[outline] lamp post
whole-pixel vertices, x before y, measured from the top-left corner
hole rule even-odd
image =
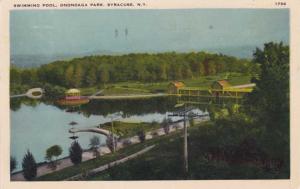
[[[120,115],[121,116],[122,116],[122,112],[117,112],[119,113],[109,115],[108,117],[111,119],[111,128],[112,126],[111,130],[111,134],[113,146],[113,153],[115,152],[116,148],[116,144],[114,134],[113,130],[114,132],[114,127],[113,125],[114,121],[121,119]]]
[[[74,129],[74,126],[78,124],[77,122],[73,121],[68,124],[71,125],[71,129]],[[74,134],[70,137],[69,138],[71,139],[75,141],[75,140],[79,137],[75,135],[75,132],[71,133]]]
[[[186,104],[184,103],[182,104],[176,104],[175,107],[176,108],[182,107],[183,105],[184,109],[183,112],[179,112],[172,115],[175,116],[180,116],[182,117],[183,115],[184,127],[184,149],[183,147],[184,151],[184,172],[187,176],[188,170],[188,151],[187,136],[187,132],[186,117],[186,113],[192,110],[187,110],[186,108]]]

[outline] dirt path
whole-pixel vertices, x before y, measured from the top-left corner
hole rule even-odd
[[[85,177],[89,175],[94,175],[107,169],[111,167],[113,167],[120,164],[132,159],[138,156],[147,152],[153,148],[155,147],[155,145],[151,145],[151,146],[145,148],[137,152],[119,160],[114,161],[101,166],[94,169],[88,171],[88,173],[82,173],[71,177],[64,180],[80,180]]]
[[[167,96],[170,94],[142,94],[140,95],[124,95],[108,96],[94,96],[88,97],[91,99],[132,99],[143,98],[158,97]]]

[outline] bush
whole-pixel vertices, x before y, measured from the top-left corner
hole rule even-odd
[[[54,145],[52,146],[46,150],[46,155],[45,159],[50,161],[50,167],[55,170],[57,165],[56,159],[54,162],[52,158],[54,157],[53,156],[57,158],[58,156],[62,154],[62,148],[58,145]]]
[[[144,142],[146,137],[145,135],[145,131],[143,130],[139,130],[141,131],[138,131],[137,135],[138,135],[140,142]]]
[[[28,150],[23,159],[22,164],[24,178],[27,180],[32,180],[36,177],[37,173],[37,165],[35,160],[33,156],[29,150]]]
[[[157,125],[158,123],[154,120],[153,120],[150,125],[153,126]]]
[[[128,146],[132,144],[132,142],[128,139],[127,139],[123,141],[123,146]]]
[[[43,87],[45,91],[45,95],[46,99],[55,99],[64,97],[66,89],[64,87],[48,84],[50,83],[47,83],[43,85]]]
[[[153,131],[152,134],[153,138],[154,137],[158,136],[158,132],[157,131]]]
[[[195,122],[193,118],[190,118],[189,121],[189,126],[191,127],[195,126]]]
[[[17,165],[17,161],[16,161],[15,157],[12,157],[11,155],[10,160],[10,170],[12,173],[14,169],[15,169]]]
[[[117,138],[114,136],[108,136],[106,140],[106,143],[107,147],[112,151],[110,152],[114,152],[114,148],[115,150],[117,146]]]
[[[99,157],[100,155],[98,151],[98,149],[100,145],[100,141],[99,137],[95,136],[94,135],[91,139],[90,137],[90,142],[89,146],[90,144],[92,151],[93,149],[93,153],[95,157]]]
[[[80,163],[81,163],[82,159],[82,155],[83,151],[80,145],[77,141],[74,141],[71,145],[70,149],[69,150],[70,158],[73,164],[76,165]]]
[[[161,124],[161,126],[164,130],[165,134],[169,134],[170,130],[170,124],[169,126],[170,120],[166,119],[164,119]]]

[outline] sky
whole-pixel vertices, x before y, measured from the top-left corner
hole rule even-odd
[[[189,52],[192,51],[205,51],[213,49],[221,49],[220,51],[228,49],[235,49],[236,52],[240,49],[250,47],[261,47],[264,43],[272,41],[278,42],[282,41],[286,44],[289,44],[289,11],[285,9],[194,9],[159,10],[99,10],[15,10],[10,13],[10,29],[11,53],[18,55],[32,55],[41,54],[45,55],[58,54],[112,53],[162,52],[171,51]]]

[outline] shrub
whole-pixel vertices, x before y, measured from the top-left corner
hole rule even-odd
[[[158,124],[154,119],[150,124],[152,126],[154,126]]]
[[[144,142],[146,137],[145,135],[145,131],[143,130],[139,130],[141,131],[138,131],[137,135],[138,135],[140,142]]]
[[[81,163],[82,159],[82,155],[83,151],[80,145],[77,141],[74,141],[71,145],[70,149],[69,150],[70,158],[73,164],[76,165],[80,163]]]
[[[114,152],[114,148],[115,150],[117,146],[117,138],[116,137],[111,135],[112,136],[108,136],[106,140],[106,143],[107,147],[112,151],[110,152]]]
[[[192,127],[195,125],[195,122],[193,118],[190,118],[189,121],[189,126]]]
[[[127,139],[123,141],[123,146],[128,146],[132,144],[132,142],[128,139]]]
[[[99,157],[100,155],[98,151],[98,149],[100,145],[100,141],[99,137],[95,136],[94,135],[91,139],[90,137],[90,144],[89,144],[91,147],[93,151],[93,153],[95,157]]]
[[[32,154],[28,149],[27,152],[24,157],[22,162],[23,174],[25,179],[28,180],[32,180],[36,177],[37,173],[37,165],[35,160]]]
[[[10,170],[12,173],[14,169],[15,169],[17,165],[17,161],[16,161],[15,157],[12,157],[11,155],[10,160]]]
[[[170,125],[169,124],[170,120],[164,119],[161,124],[161,126],[163,129],[165,133],[165,134],[169,134],[170,130]]]
[[[52,160],[53,156],[57,158],[58,156],[62,154],[62,149],[59,145],[55,145],[53,146],[52,146],[46,150],[46,155],[45,159],[49,160],[50,161],[50,165],[52,169],[56,169],[57,163],[57,162]]]
[[[158,136],[158,132],[157,131],[153,131],[152,134],[153,138],[154,137]]]

